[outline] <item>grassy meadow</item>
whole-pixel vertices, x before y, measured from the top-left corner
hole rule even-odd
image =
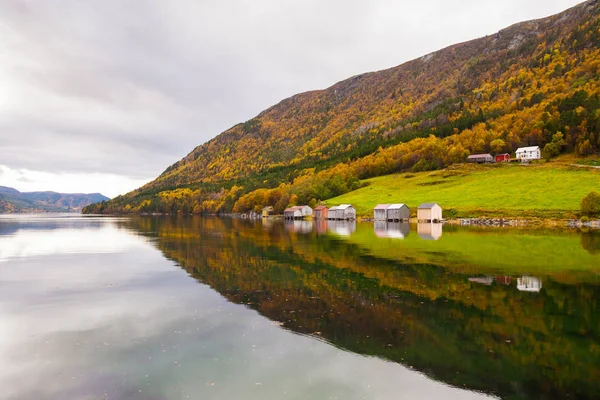
[[[542,163],[529,165],[513,164],[469,165],[461,164],[443,170],[417,173],[404,173],[373,178],[365,181],[366,186],[354,191],[326,201],[326,205],[352,204],[356,207],[358,216],[371,217],[373,208],[380,203],[406,203],[415,215],[418,205],[425,202],[437,202],[444,209],[444,218],[471,217],[578,218],[581,199],[591,191],[600,191],[600,169],[575,167],[565,160],[561,162]]]

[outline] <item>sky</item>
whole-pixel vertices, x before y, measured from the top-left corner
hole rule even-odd
[[[254,117],[263,110],[296,93],[325,88],[356,74],[389,68],[453,44],[488,35],[517,22],[548,16],[580,3],[576,0],[433,0],[425,1],[385,0],[308,0],[296,1],[268,0],[150,0],[146,1],[120,0],[0,0],[0,184],[24,191],[49,190],[74,193],[99,192],[111,197],[131,191],[152,179],[201,144],[234,125]]]

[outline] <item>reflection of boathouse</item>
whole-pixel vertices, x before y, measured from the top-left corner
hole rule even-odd
[[[286,219],[284,222],[284,226],[286,230],[296,233],[302,234],[306,234],[311,233],[313,229],[313,225],[312,221],[298,220]]]
[[[490,284],[491,286],[494,281],[494,277],[492,276],[487,276],[483,277],[472,277],[468,279],[470,281],[469,282],[481,284],[489,286]]]
[[[330,232],[337,234],[341,236],[349,236],[356,231],[356,221],[328,221],[328,228]]]
[[[410,234],[410,225],[407,223],[394,222],[376,221],[374,224],[374,228],[376,236],[382,238],[392,238],[403,239]]]
[[[417,232],[420,237],[425,240],[437,240],[441,238],[442,234],[442,228],[443,224],[439,223],[418,223],[417,228]]]
[[[315,229],[318,235],[319,234],[326,234],[328,230],[328,220],[324,219],[317,219],[314,221]]]
[[[541,278],[526,276],[517,279],[517,286],[518,290],[528,292],[539,292],[542,288],[542,283]]]

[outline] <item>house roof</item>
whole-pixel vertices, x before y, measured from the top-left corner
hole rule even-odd
[[[327,207],[322,205],[318,205],[320,206],[314,207],[316,208],[313,210],[318,211],[322,210],[327,209]]]
[[[266,206],[268,207],[264,207],[262,210],[264,211],[268,211],[273,210],[275,209],[271,206]]]
[[[302,209],[302,206],[295,206],[288,208],[283,211],[285,212],[294,212],[294,211]]]
[[[523,151],[527,152],[528,151],[532,151],[539,150],[539,146],[531,146],[529,147],[522,147],[517,149],[517,152],[521,152]]]
[[[332,210],[334,211],[339,209],[339,206],[334,206],[330,208],[329,207],[329,211],[333,211]]]
[[[345,210],[349,208],[352,208],[352,205],[344,204],[338,206],[338,209],[343,210]]]
[[[393,204],[389,206],[388,209],[400,209],[404,207],[408,207],[404,204]]]
[[[430,209],[437,205],[440,206],[436,203],[423,203],[417,208],[422,209]]]
[[[485,158],[490,157],[490,158],[492,157],[491,154],[487,153],[485,154],[476,154],[468,156],[468,159],[481,158]]]
[[[390,207],[390,204],[379,204],[373,209],[376,210],[385,210]]]
[[[501,154],[496,154],[496,157],[501,156],[510,156],[510,154],[508,153],[503,153]]]

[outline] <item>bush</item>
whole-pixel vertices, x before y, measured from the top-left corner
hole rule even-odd
[[[600,214],[600,195],[596,192],[591,192],[581,200],[581,211],[585,214],[591,215],[594,214]]]

